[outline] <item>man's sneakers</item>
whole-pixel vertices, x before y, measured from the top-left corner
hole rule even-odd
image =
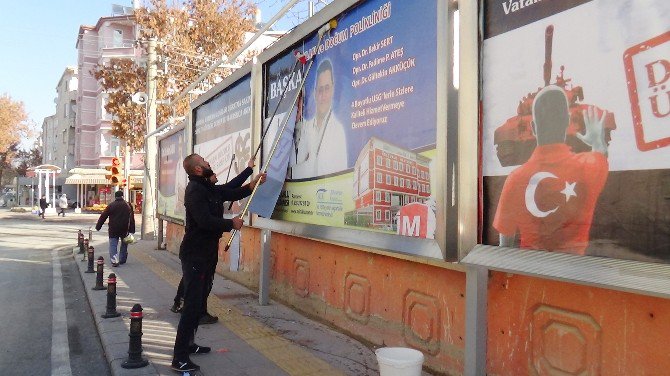
[[[217,316],[213,316],[210,314],[206,312],[206,313],[202,315],[199,321],[199,325],[202,325],[213,324],[219,321]]]
[[[174,360],[171,365],[172,369],[178,372],[182,372],[195,371],[201,368],[199,366],[188,359],[186,359],[183,361]]]
[[[205,354],[211,352],[211,347],[202,346],[196,345],[198,344],[194,344],[190,346],[189,347],[189,353],[192,354]]]

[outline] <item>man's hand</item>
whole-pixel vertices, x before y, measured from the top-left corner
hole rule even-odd
[[[238,216],[231,219],[233,222],[233,228],[236,230],[242,229],[241,228],[244,222],[244,220]]]
[[[256,159],[252,158],[248,161],[247,166],[250,168],[254,168],[255,166],[255,160]]]
[[[260,184],[263,184],[266,180],[267,174],[265,173],[261,173],[254,177],[251,181],[251,186],[254,187],[260,180]]]
[[[604,124],[604,120],[608,112],[603,110],[601,117],[599,118],[596,110],[594,106],[589,106],[583,113],[585,128],[585,132],[583,135],[577,132],[576,136],[587,145],[592,147],[592,151],[607,155],[607,144],[605,140]]]

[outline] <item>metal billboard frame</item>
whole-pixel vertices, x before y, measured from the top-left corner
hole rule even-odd
[[[436,112],[437,116],[436,139],[436,188],[431,190],[436,193],[437,212],[436,216],[437,226],[436,239],[432,240],[377,233],[371,231],[357,230],[254,217],[253,224],[257,227],[287,234],[371,248],[428,258],[449,261],[456,261],[466,252],[464,248],[476,242],[471,239],[463,241],[460,229],[464,226],[459,209],[460,192],[467,188],[472,189],[472,182],[461,182],[457,175],[463,168],[459,162],[461,158],[458,147],[459,140],[458,115],[458,91],[452,84],[454,43],[449,40],[455,34],[449,25],[453,25],[453,15],[457,8],[457,2],[443,0],[436,0],[438,13],[437,19],[437,85]],[[330,20],[364,2],[352,0],[341,0],[330,4],[305,22],[301,24],[259,55],[257,67],[252,74],[252,97],[255,129],[259,128],[261,123],[264,86],[262,82],[265,65],[284,53],[292,47],[315,32]],[[471,195],[477,197],[476,189]]]

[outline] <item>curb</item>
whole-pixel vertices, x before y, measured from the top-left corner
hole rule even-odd
[[[121,367],[122,362],[127,358],[129,326],[123,320],[129,320],[129,312],[120,312],[121,316],[117,318],[104,319],[100,316],[105,313],[106,307],[106,293],[95,292],[91,289],[95,284],[95,280],[85,278],[84,275],[87,265],[76,258],[79,250],[77,246],[58,247],[57,250],[72,250],[71,256],[77,265],[79,272],[94,320],[102,346],[113,376],[130,376],[159,375],[153,363],[149,359],[149,364],[144,367],[136,369],[126,369]],[[95,242],[93,246],[97,249],[104,248],[99,245],[104,243]]]

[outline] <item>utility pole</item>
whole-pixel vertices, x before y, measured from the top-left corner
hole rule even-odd
[[[124,144],[123,167],[124,166],[123,174],[125,181],[126,179],[126,184],[123,189],[124,189],[124,198],[128,201],[130,201],[129,192],[130,182],[130,178],[129,173],[131,160],[130,155],[130,149],[126,140]]]
[[[143,192],[143,198],[141,236],[143,240],[153,240],[155,235],[155,186],[157,146],[155,137],[149,137],[145,139],[145,144]],[[151,38],[148,43],[147,80],[147,117],[146,121],[147,125],[147,135],[156,130],[156,115],[157,111],[156,94],[157,59],[156,52],[156,48],[157,42],[155,38]]]

